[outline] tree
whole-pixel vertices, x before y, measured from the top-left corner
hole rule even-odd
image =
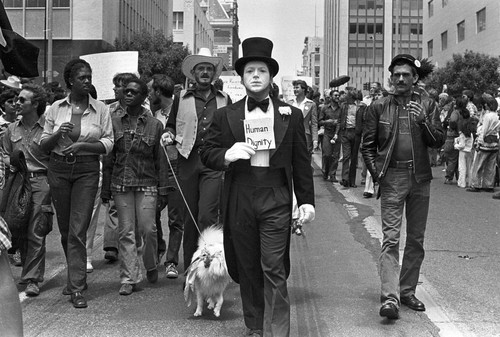
[[[190,54],[189,50],[181,44],[174,43],[172,37],[165,37],[161,31],[157,30],[152,34],[145,30],[135,33],[129,41],[125,40],[115,40],[115,47],[117,51],[139,51],[139,62],[138,66],[140,74],[149,72],[152,74],[160,73],[165,74],[173,79],[174,83],[184,83],[185,77],[182,73],[181,68],[182,62],[186,56]]]
[[[448,88],[448,94],[455,96],[459,96],[463,90],[468,89],[476,93],[480,93],[489,92],[495,94],[500,84],[500,72],[499,74],[500,61],[500,57],[494,57],[484,54],[466,50],[464,54],[454,54],[452,60],[447,62],[446,66],[442,68],[438,68],[429,78],[426,82],[427,87],[435,88],[440,92],[445,83]]]

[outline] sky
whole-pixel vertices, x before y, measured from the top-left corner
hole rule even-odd
[[[274,80],[280,86],[282,76],[289,75],[293,76],[296,75],[296,70],[301,70],[302,60],[302,52],[304,45],[304,38],[307,36],[323,36],[323,0],[238,0],[239,34],[241,42],[246,38],[258,36],[270,39],[274,44],[272,56],[279,63],[280,69],[278,74]],[[240,45],[240,57],[243,56]],[[316,8],[316,20],[315,17],[315,6]]]

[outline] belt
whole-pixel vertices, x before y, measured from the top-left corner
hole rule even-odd
[[[47,174],[47,172],[45,171],[39,171],[37,172],[30,172],[29,171],[28,176],[31,178],[43,176],[46,176]]]
[[[83,163],[97,161],[99,161],[99,155],[71,155],[63,156],[56,153],[52,153],[50,157],[56,160],[61,161],[62,161],[68,164]]]
[[[408,169],[413,168],[413,160],[402,161],[398,161],[392,160],[389,163],[389,167],[394,168],[404,169]]]

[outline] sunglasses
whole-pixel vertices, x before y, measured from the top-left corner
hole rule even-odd
[[[25,102],[29,102],[30,100],[23,97],[16,97],[14,100],[14,102],[21,102],[19,103],[24,104]]]
[[[140,94],[140,92],[136,90],[132,89],[125,89],[124,92],[127,96],[127,94],[131,94],[135,96],[136,95]]]

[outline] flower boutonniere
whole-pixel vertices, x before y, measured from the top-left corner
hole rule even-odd
[[[285,118],[285,116],[290,116],[291,114],[291,108],[287,106],[282,106],[278,107],[279,112],[284,120]]]

